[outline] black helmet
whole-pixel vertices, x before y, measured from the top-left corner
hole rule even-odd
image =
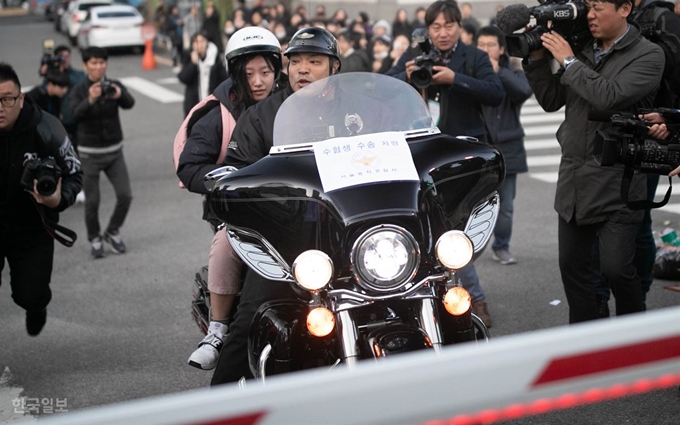
[[[333,34],[325,29],[316,27],[311,27],[298,30],[291,39],[284,53],[288,58],[291,54],[300,53],[318,53],[333,57],[339,61],[338,46],[337,40]]]

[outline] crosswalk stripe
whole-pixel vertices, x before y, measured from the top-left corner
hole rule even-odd
[[[543,123],[547,124],[550,123],[554,123],[561,124],[564,120],[564,114],[547,114],[545,115],[541,115],[525,116],[520,118],[522,126],[533,124]]]
[[[177,77],[170,77],[168,78],[164,78],[156,80],[156,83],[165,85],[174,84],[180,84],[180,82]]]
[[[559,125],[549,125],[545,126],[535,126],[529,127],[524,129],[525,136],[529,137],[534,136],[554,136],[559,128]]]
[[[668,204],[660,209],[664,211],[664,212],[668,212],[678,214],[680,214],[680,203],[675,203],[673,204]]]
[[[526,159],[529,167],[553,165],[559,165],[561,159],[561,155],[542,155],[538,156],[530,156]]]
[[[559,148],[558,142],[554,139],[545,139],[537,140],[525,141],[525,148],[528,152],[528,150],[534,150],[554,148]]]
[[[160,85],[139,77],[134,76],[132,77],[121,78],[121,82],[127,87],[135,90],[142,94],[162,103],[173,103],[182,102],[185,97]]]
[[[558,172],[554,172],[532,173],[534,172],[530,173],[529,174],[530,177],[547,183],[556,183],[558,179]]]

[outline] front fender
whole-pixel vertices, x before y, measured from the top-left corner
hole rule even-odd
[[[371,332],[366,340],[368,346],[366,352],[371,352],[374,358],[386,357],[406,352],[424,349],[432,349],[432,343],[427,335],[423,330],[416,327],[402,324],[392,324],[375,330]]]
[[[328,337],[321,338],[315,337],[308,332],[306,323],[309,307],[305,302],[297,300],[280,300],[263,304],[257,311],[252,323],[248,346],[250,368],[254,377],[259,377],[258,365],[259,357],[267,345],[271,345],[272,349],[266,364],[265,371],[266,376],[333,364],[337,358],[339,352],[336,338],[332,332]]]

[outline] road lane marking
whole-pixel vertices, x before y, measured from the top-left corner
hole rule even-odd
[[[157,84],[137,76],[132,77],[127,77],[120,80],[125,86],[162,103],[176,103],[184,101],[184,96]]]

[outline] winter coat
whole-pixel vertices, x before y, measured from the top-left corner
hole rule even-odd
[[[577,59],[567,70],[561,69],[553,75],[548,57],[533,61],[524,60],[524,70],[538,102],[546,112],[556,111],[565,105],[565,120],[560,126],[556,135],[562,151],[555,200],[555,209],[566,222],[574,220],[577,225],[597,224],[608,220],[626,223],[637,222],[642,219],[643,211],[633,211],[627,208],[621,198],[621,185],[624,167],[620,166],[603,167],[597,164],[593,156],[594,140],[597,131],[611,127],[609,123],[588,121],[588,113],[592,110],[609,110],[636,113],[639,108],[650,108],[661,79],[661,71],[664,67],[664,55],[659,47],[641,37],[638,29],[631,24],[628,32],[596,66],[592,43],[579,52],[575,52]],[[646,175],[636,174],[633,178],[628,196],[630,201],[646,199]]]
[[[46,82],[40,85],[35,87],[25,94],[30,97],[31,97],[38,107],[39,107],[44,111],[56,117],[61,120],[62,116],[61,109],[62,98],[51,96],[47,93]]]
[[[242,115],[232,134],[232,138],[229,144],[225,161],[225,165],[230,165],[239,168],[252,164],[268,154],[273,142],[273,130],[275,117],[281,105],[293,92],[291,88],[287,88],[275,93],[246,110]]]
[[[115,79],[111,81],[121,88],[122,93],[119,99],[108,98],[102,95],[92,104],[89,103],[89,88],[95,83],[88,78],[72,90],[70,102],[72,109],[73,116],[78,125],[77,138],[79,151],[86,153],[105,153],[116,147],[123,139],[123,135],[119,115],[119,108],[130,109],[134,106],[135,100],[121,83]]]
[[[341,66],[340,73],[357,72],[372,72],[371,60],[368,54],[365,50],[361,49],[356,49],[346,57],[342,56],[340,60]]]
[[[507,174],[523,173],[528,171],[526,150],[524,144],[524,132],[520,120],[520,113],[522,105],[532,94],[531,88],[524,73],[520,70],[513,70],[506,66],[501,65],[498,74],[506,93],[503,103],[497,107],[487,106],[482,106],[482,110],[490,140],[502,153],[505,161]]]
[[[459,41],[447,65],[455,74],[453,85],[449,86],[428,86],[428,98],[435,99],[441,95],[441,113],[438,127],[445,134],[456,136],[464,135],[478,138],[486,142],[487,135],[481,110],[481,106],[499,106],[504,99],[505,93],[502,83],[494,71],[487,54],[473,46],[468,46]],[[406,81],[406,71],[405,64],[421,53],[418,49],[409,49],[401,57],[397,63],[387,74]],[[476,49],[474,53],[474,77],[467,75],[466,62],[466,56],[473,53],[472,49]]]
[[[15,230],[23,229],[30,230],[42,229],[43,225],[39,214],[32,197],[19,183],[28,159],[45,159],[51,155],[61,170],[61,203],[54,209],[40,206],[46,217],[54,222],[58,221],[59,213],[73,204],[82,184],[82,173],[80,163],[65,130],[57,118],[40,110],[30,97],[25,97],[23,107],[13,128],[6,132],[0,131],[0,227]]]
[[[190,54],[186,55],[185,61],[181,71],[178,75],[178,79],[185,85],[185,96],[183,105],[185,117],[191,109],[205,97],[210,94],[224,81],[228,78],[227,72],[221,57],[217,48],[213,43],[208,43],[208,47],[206,53],[206,57],[197,64],[192,62]],[[202,66],[209,66],[209,73],[207,90],[202,90],[201,85],[201,70]],[[207,95],[201,96],[202,91]]]

